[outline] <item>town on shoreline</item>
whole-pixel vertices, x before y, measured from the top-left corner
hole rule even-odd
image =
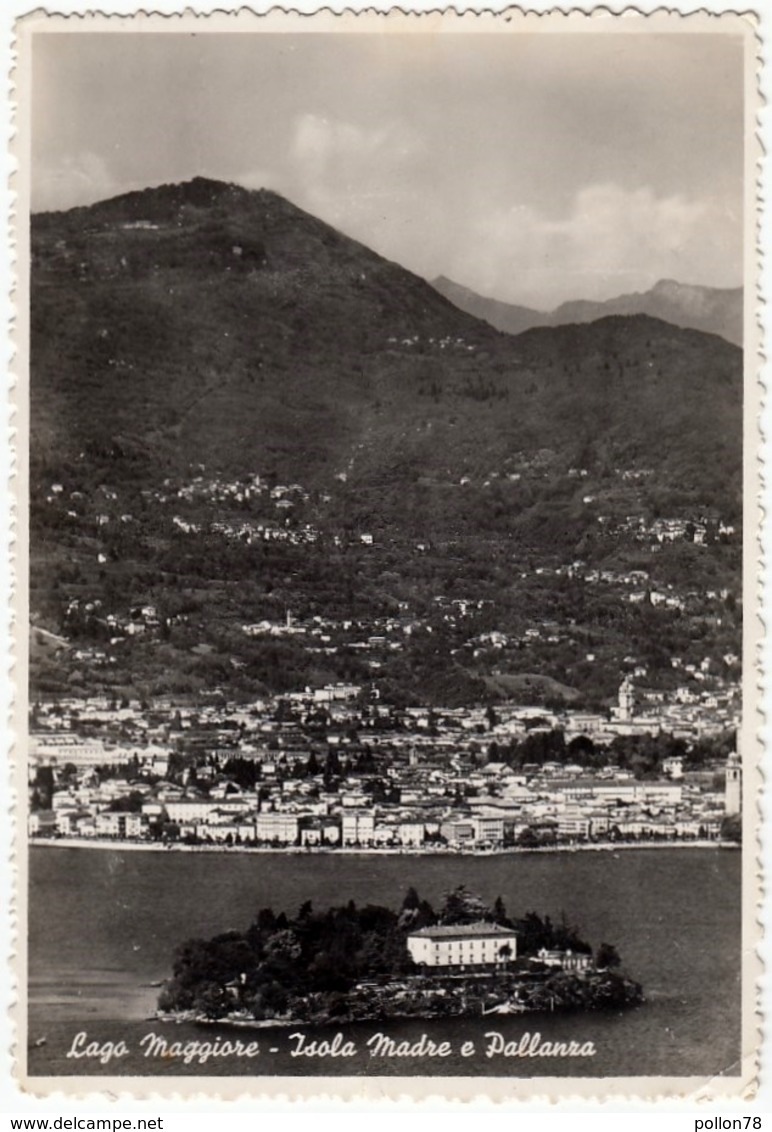
[[[616,705],[604,714],[512,705],[448,709],[396,708],[379,702],[358,685],[336,685],[247,704],[230,703],[218,694],[201,703],[143,703],[108,699],[36,701],[31,709],[29,767],[30,796],[29,833],[35,843],[69,846],[296,852],[486,853],[687,845],[731,845],[740,843],[741,763],[736,747],[737,716],[727,709],[684,712],[683,704],[644,705],[631,678],[623,679]]]

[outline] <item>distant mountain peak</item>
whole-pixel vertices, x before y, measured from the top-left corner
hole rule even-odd
[[[661,279],[649,291],[629,293],[603,301],[579,299],[565,302],[551,312],[542,312],[485,297],[440,275],[434,282],[435,288],[457,306],[505,332],[516,334],[538,326],[556,326],[594,321],[612,315],[647,315],[686,329],[694,329],[718,335],[736,345],[742,345],[743,313],[743,288],[723,289],[682,283],[669,278]]]
[[[664,293],[673,292],[679,292],[684,289],[685,285],[671,278],[664,278],[657,281],[651,289],[652,292]]]

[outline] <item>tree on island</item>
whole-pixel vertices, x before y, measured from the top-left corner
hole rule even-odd
[[[412,886],[410,886],[403,900],[402,907],[403,910],[414,910],[418,908],[420,904],[420,898],[416,889]]]
[[[512,957],[512,948],[510,944],[503,944],[498,951],[498,958],[503,963],[508,963]]]
[[[193,1008],[208,1019],[217,1020],[224,1017],[233,1003],[225,988],[216,982],[203,983],[193,998]]]
[[[619,968],[621,965],[621,959],[617,950],[614,946],[603,942],[600,946],[596,954],[596,967],[600,970],[610,970]]]
[[[505,926],[512,926],[507,916],[506,907],[500,894],[496,899],[493,906],[493,916],[496,923]]]
[[[411,886],[408,890],[403,901],[399,919],[399,926],[406,931],[416,931],[423,927],[430,926],[436,922],[436,915],[431,905],[420,897],[415,888]]]
[[[484,921],[491,922],[494,918],[494,912],[475,894],[468,891],[464,885],[460,885],[455,889],[445,894],[443,905],[439,914],[439,922],[446,925],[459,924],[469,924]]]

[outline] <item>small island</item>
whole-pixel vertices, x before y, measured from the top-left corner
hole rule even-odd
[[[370,904],[358,908],[353,901],[319,912],[307,901],[293,917],[263,908],[245,932],[229,931],[208,940],[189,940],[176,950],[172,976],[162,987],[158,1001],[158,1018],[259,1026],[340,1023],[358,1021],[562,1011],[616,1010],[642,1004],[643,988],[623,973],[617,948],[602,942],[595,952],[564,919],[559,925],[530,911],[522,919],[510,919],[500,896],[491,908],[463,886],[447,893],[438,913],[410,887],[399,911]]]

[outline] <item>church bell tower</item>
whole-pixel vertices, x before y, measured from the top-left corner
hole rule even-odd
[[[740,753],[733,752],[728,755],[725,773],[725,815],[734,816],[739,814],[741,810],[742,782],[742,767]]]

